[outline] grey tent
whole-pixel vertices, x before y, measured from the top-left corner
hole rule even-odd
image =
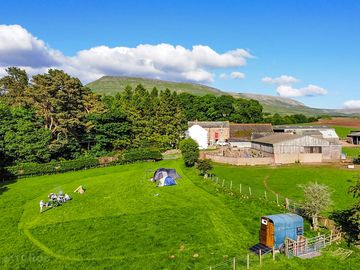
[[[165,168],[160,168],[156,170],[153,177],[153,181],[157,181],[164,177],[170,176],[170,177],[174,179],[180,178],[182,177],[178,174],[177,173],[175,169]]]

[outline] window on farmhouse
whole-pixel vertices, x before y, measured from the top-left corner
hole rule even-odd
[[[322,153],[322,147],[316,146],[307,146],[309,147],[304,147],[305,153]]]

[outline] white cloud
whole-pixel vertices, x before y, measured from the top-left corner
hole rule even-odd
[[[285,85],[281,85],[277,87],[277,93],[282,97],[289,97],[287,98],[295,97],[312,96],[325,95],[327,94],[327,90],[318,86],[309,84],[308,86],[302,88],[298,88],[298,89],[291,86]]]
[[[300,81],[296,78],[292,76],[286,75],[281,75],[281,76],[274,78],[270,77],[266,77],[262,78],[262,82],[277,85],[277,87],[276,91],[279,96],[288,98],[308,96],[314,96],[325,95],[327,94],[327,90],[321,87],[311,84],[307,85],[306,87],[298,88],[293,87],[293,83],[294,85]]]
[[[262,78],[262,82],[271,84],[282,85],[291,85],[300,81],[294,77],[287,75],[282,75],[276,78],[266,77]]]
[[[234,79],[243,79],[245,78],[245,74],[240,72],[232,72],[230,75],[231,78]]]
[[[18,66],[24,68],[31,74],[43,72],[48,68],[60,68],[86,82],[96,79],[104,75],[116,75],[141,76],[162,79],[202,82],[212,82],[214,77],[211,69],[237,67],[245,65],[247,60],[253,57],[249,52],[243,49],[237,49],[219,53],[204,45],[196,45],[190,49],[180,46],[174,46],[170,44],[159,44],[155,45],[141,44],[133,48],[127,47],[117,47],[99,46],[77,52],[75,56],[70,57],[64,55],[60,52],[51,48],[19,25],[0,25],[0,75],[7,66]]]
[[[219,78],[223,80],[232,79],[243,79],[245,78],[245,74],[240,72],[231,72],[230,74],[222,73],[219,75]]]
[[[360,100],[349,100],[345,102],[344,103],[344,108],[349,109],[360,109]]]

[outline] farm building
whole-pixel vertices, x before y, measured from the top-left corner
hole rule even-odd
[[[304,222],[302,217],[298,215],[290,213],[285,214],[281,214],[271,215],[265,216],[261,218],[260,233],[260,243],[268,247],[277,249],[284,243],[286,238],[290,238],[296,241],[298,236],[303,235],[304,229]]]
[[[227,121],[194,121],[192,122],[188,122],[189,131],[194,125],[195,125],[199,126],[207,132],[207,145],[223,144],[229,141],[229,122]]]
[[[358,131],[351,131],[350,134],[347,135],[347,140],[348,142],[353,144],[360,145],[360,130],[356,130]]]
[[[273,134],[272,124],[230,124],[230,137],[229,141],[231,146],[236,147],[246,147],[250,148],[251,146],[251,141],[254,139],[266,136]]]
[[[199,149],[207,149],[208,145],[208,131],[203,128],[199,125],[193,125],[187,130],[186,135],[186,137],[189,137],[196,141],[199,146]]]
[[[278,164],[282,164],[300,162],[306,163],[307,162],[336,162],[340,160],[341,152],[341,145],[331,143],[325,139],[307,135],[300,135],[289,133],[275,133],[275,134],[256,139],[252,141],[252,148],[262,152],[272,154],[274,159],[274,163]]]
[[[299,135],[306,135],[319,138],[322,138],[329,141],[330,143],[335,144],[339,144],[339,137],[336,132],[334,128],[330,128],[326,126],[274,126],[273,129],[275,133],[289,133]]]

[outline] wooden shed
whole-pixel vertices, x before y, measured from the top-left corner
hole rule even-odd
[[[264,216],[261,219],[260,231],[259,236],[260,244],[264,245],[268,247],[277,249],[284,243],[286,238],[290,238],[296,240],[298,236],[303,235],[304,227],[304,222],[302,217],[298,215],[290,213],[285,214],[278,214],[274,215]]]

